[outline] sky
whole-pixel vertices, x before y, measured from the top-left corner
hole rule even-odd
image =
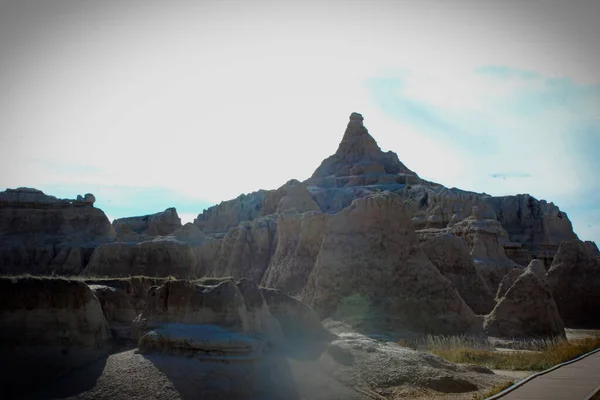
[[[148,214],[175,206],[185,223],[209,206],[260,189],[276,189],[291,178],[306,180],[323,159],[336,151],[351,112],[362,112],[368,129],[384,151],[393,150],[406,165],[422,177],[448,186],[496,195],[524,193],[556,203],[569,216],[580,239],[600,241],[600,56],[598,49],[600,3],[592,1],[427,1],[280,1],[0,0],[0,189],[31,186],[58,197],[71,198],[91,191],[109,218]]]

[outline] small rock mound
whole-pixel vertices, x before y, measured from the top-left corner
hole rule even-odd
[[[494,309],[485,319],[484,328],[487,334],[495,337],[512,338],[565,336],[564,326],[557,307],[546,279],[544,265],[541,260],[533,260],[524,271],[510,287],[499,301]]]

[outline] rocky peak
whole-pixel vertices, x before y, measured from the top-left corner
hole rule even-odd
[[[363,185],[405,183],[414,183],[419,177],[400,162],[397,155],[391,151],[383,152],[380,148],[363,123],[364,118],[360,113],[353,112],[350,116],[346,130],[335,154],[324,160],[306,183],[310,185],[329,187],[359,186]]]

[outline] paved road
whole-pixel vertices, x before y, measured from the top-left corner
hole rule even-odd
[[[515,390],[500,398],[503,400],[584,400],[591,396],[596,390],[600,389],[600,352],[597,352],[571,364],[563,366],[546,374],[536,377]]]

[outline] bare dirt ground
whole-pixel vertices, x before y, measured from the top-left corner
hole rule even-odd
[[[152,354],[141,354],[135,349],[120,348],[109,356],[77,371],[32,394],[19,396],[19,399],[43,400],[52,399],[86,400],[131,399],[185,400],[190,399],[217,400],[276,400],[376,400],[412,398],[416,399],[435,398],[462,400],[472,399],[473,393],[434,393],[430,390],[408,387],[383,396],[363,386],[351,387],[339,381],[313,361],[288,360],[280,357],[268,357],[258,364],[244,363],[229,364],[200,362],[194,358]],[[485,374],[484,379],[495,377]]]

